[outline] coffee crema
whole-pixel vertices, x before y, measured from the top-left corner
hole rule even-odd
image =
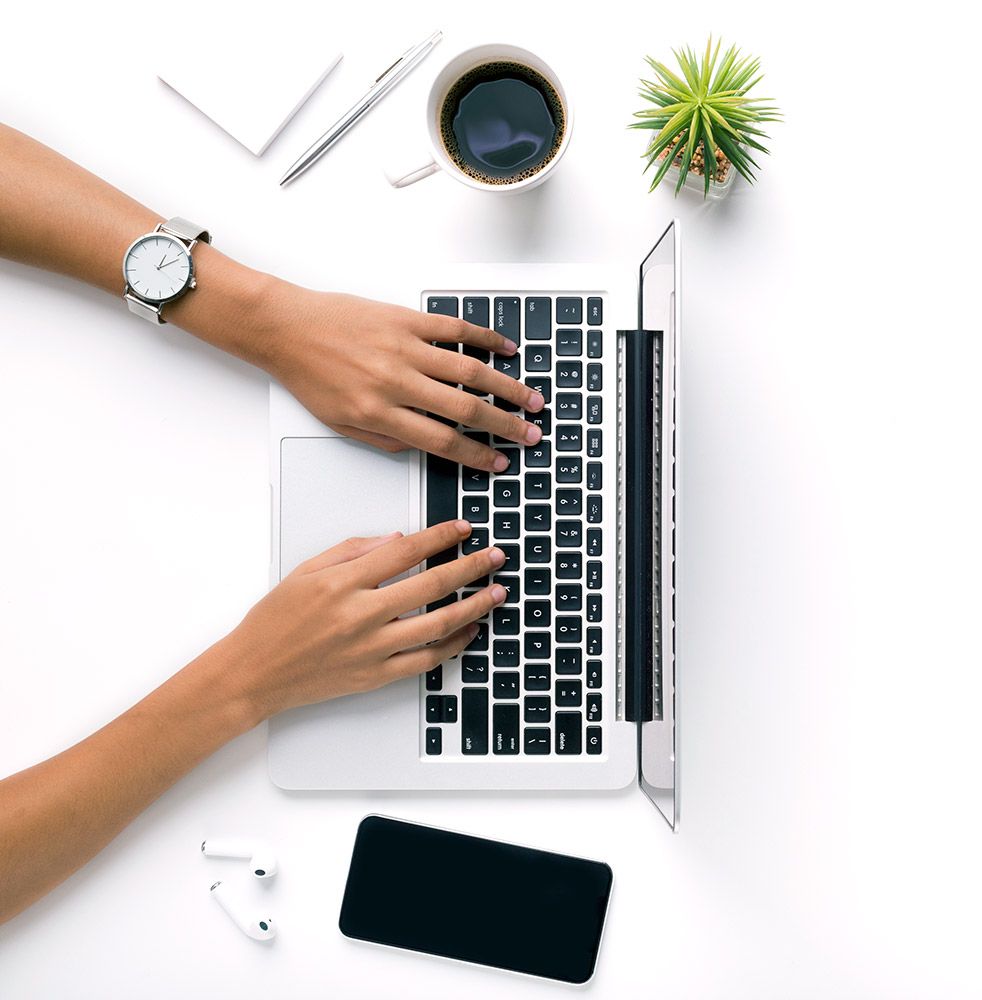
[[[493,61],[475,67],[464,74],[452,85],[443,101],[439,116],[439,129],[443,145],[452,162],[468,176],[482,183],[496,185],[512,184],[534,176],[554,158],[562,143],[566,129],[566,115],[561,98],[553,86],[541,73],[519,62]]]

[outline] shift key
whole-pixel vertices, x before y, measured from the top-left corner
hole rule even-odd
[[[462,691],[461,724],[461,752],[465,755],[486,755],[488,751],[488,692],[486,688],[466,688]]]
[[[519,706],[515,704],[496,704],[493,709],[493,753],[498,754],[519,754]]]

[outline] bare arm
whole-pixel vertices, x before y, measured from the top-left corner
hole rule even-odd
[[[413,535],[349,540],[302,565],[259,603],[232,632],[124,714],[82,742],[51,759],[0,781],[0,923],[10,918],[76,871],[172,784],[225,743],[271,715],[291,707],[370,689],[430,668],[462,651],[474,633],[472,623],[505,599],[504,589],[496,584],[440,610],[403,619],[399,617],[499,568],[505,558],[499,549],[484,550],[379,589],[377,585],[460,540],[470,531],[466,522],[449,522]]]

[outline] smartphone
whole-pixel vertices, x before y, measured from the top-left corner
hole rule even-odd
[[[359,824],[339,920],[340,932],[351,938],[576,984],[583,984],[593,977],[612,884],[612,870],[604,863],[538,850],[370,814]]]

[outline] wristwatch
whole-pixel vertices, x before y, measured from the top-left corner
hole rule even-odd
[[[176,217],[157,225],[153,231],[137,238],[126,250],[123,260],[123,273],[125,281],[123,296],[130,310],[156,324],[165,323],[160,313],[164,305],[177,299],[196,287],[192,250],[198,241],[211,242],[210,233],[184,218]]]

